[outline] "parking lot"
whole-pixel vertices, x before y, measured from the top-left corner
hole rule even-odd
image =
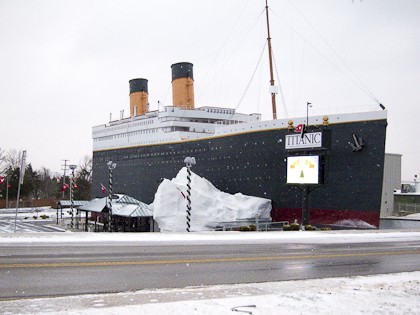
[[[16,209],[0,209],[0,233],[14,233],[15,229],[15,217],[16,219],[16,232],[34,233],[39,232],[64,232],[65,228],[60,227],[57,223],[57,216],[56,209],[48,208],[24,208],[18,210],[16,217]]]

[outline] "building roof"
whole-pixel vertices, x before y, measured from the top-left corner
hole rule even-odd
[[[62,207],[71,207],[71,201],[69,200],[60,200],[59,202],[58,200],[58,205]],[[82,200],[73,200],[73,205],[74,207],[78,207],[83,205],[89,202],[90,201]]]
[[[131,204],[113,204],[112,213],[117,216],[132,217],[152,217],[153,213],[146,204],[139,205]]]
[[[154,213],[150,209],[148,205],[138,200],[126,195],[114,195],[112,201],[112,214],[116,216],[133,217],[152,217]],[[107,205],[108,197],[102,198],[96,198],[78,208],[78,209],[82,211],[101,212],[107,209]]]
[[[107,198],[105,197],[103,198],[96,198],[83,205],[80,207],[78,207],[78,209],[84,211],[101,212],[106,208],[107,202]]]

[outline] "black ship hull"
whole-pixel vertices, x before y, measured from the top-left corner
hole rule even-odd
[[[198,164],[192,167],[192,171],[208,180],[221,190],[230,193],[239,193],[272,199],[272,221],[300,221],[302,217],[302,196],[300,188],[286,184],[287,163],[286,159],[290,152],[285,149],[284,140],[286,135],[294,132],[286,129],[271,129],[175,143],[93,151],[93,197],[101,196],[101,184],[108,187],[108,173],[107,162],[111,160],[117,163],[117,167],[113,171],[113,191],[119,193],[124,193],[146,203],[152,203],[159,184],[165,178],[172,179],[184,165],[184,159],[188,156],[194,156]],[[385,151],[386,119],[332,124],[321,129],[328,130],[330,137],[330,146],[320,153],[324,157],[323,184],[316,187],[310,194],[310,223],[318,225],[333,225],[345,220],[360,220],[379,228]],[[364,139],[365,145],[361,150],[355,151],[352,146],[353,134]]]

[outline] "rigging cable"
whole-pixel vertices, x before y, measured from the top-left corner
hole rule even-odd
[[[238,103],[235,108],[235,112],[237,109],[241,104],[251,84],[259,66],[261,62],[263,55],[264,52],[267,45],[267,41],[264,46],[261,53],[257,64],[247,85]]]
[[[286,101],[284,95],[284,94],[281,83],[280,76],[279,76],[277,64],[275,59],[275,55],[273,52],[272,55],[274,63],[275,70],[277,78],[279,89],[280,94],[282,101],[285,113],[285,117],[288,118],[290,118],[289,117],[287,109]]]
[[[213,67],[222,51],[225,51],[225,48],[230,40],[232,34],[238,23],[242,17],[248,4],[251,0],[248,0],[245,4],[236,20],[233,25],[230,29],[230,31],[223,42],[220,48],[217,52],[209,68],[204,77],[210,76],[209,74],[210,70],[214,70],[214,75],[209,79],[209,83],[204,85],[204,88],[199,90],[201,91],[197,94],[199,99],[209,87],[211,82],[218,78],[221,71],[213,69],[216,67]],[[231,54],[223,63],[219,68],[224,68],[225,66],[232,57],[242,43],[243,39],[240,39],[238,45],[234,49]],[[256,18],[256,20],[246,32],[246,33],[243,37],[245,38],[254,26],[259,20],[262,13]]]
[[[373,100],[379,104],[380,104],[379,100],[376,98],[362,82],[346,64],[337,54],[337,56],[347,67],[349,71],[353,74],[354,78],[350,76],[350,75],[346,73],[340,68],[330,59],[312,44],[309,40],[299,33],[288,23],[277,14],[273,12],[276,16],[304,41],[305,42],[313,49],[317,52],[328,62],[346,77],[351,81],[363,92],[369,97]],[[359,82],[358,82],[354,79],[356,78]],[[331,47],[329,48],[333,51]]]
[[[363,82],[354,72],[350,67],[344,60],[321,34],[315,27],[291,1],[289,0],[289,2],[295,9],[304,19],[312,28],[315,32],[328,47],[333,53],[343,64],[359,83],[361,86],[369,96],[379,104],[380,104],[379,100],[378,100]]]

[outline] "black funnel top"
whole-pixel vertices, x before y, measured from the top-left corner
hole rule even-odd
[[[129,81],[130,93],[131,94],[137,92],[143,92],[148,93],[148,80],[146,79],[139,78],[137,79],[133,79]]]
[[[171,66],[172,70],[172,81],[173,81],[179,78],[189,78],[193,79],[193,64],[191,63],[185,62],[182,62],[174,64]]]

